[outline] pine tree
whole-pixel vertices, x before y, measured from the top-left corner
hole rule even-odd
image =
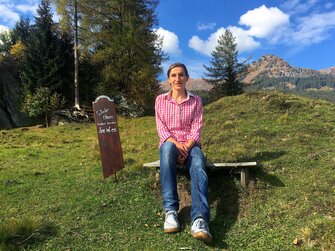
[[[212,54],[211,66],[204,66],[207,71],[205,75],[210,78],[206,79],[209,83],[213,85],[212,93],[215,99],[227,96],[237,95],[243,93],[243,83],[239,79],[240,75],[244,72],[246,68],[245,63],[239,63],[237,58],[238,54],[237,45],[234,37],[230,30],[227,29],[224,34],[220,36],[218,40],[218,44]]]
[[[30,31],[30,21],[27,17],[26,19],[20,18],[20,20],[16,22],[15,26],[13,30],[13,42],[14,44],[20,41],[24,44],[27,44],[28,42],[29,35]]]
[[[153,31],[153,27],[157,22],[155,11],[158,1],[156,0],[115,0],[103,1],[91,0],[82,18],[82,22],[89,34],[85,34],[85,43],[87,47],[92,53],[94,61],[100,67],[101,79],[96,89],[97,95],[104,94],[112,97],[116,99],[121,97],[125,99],[128,104],[133,104],[136,109],[145,109],[151,106],[158,90],[157,77],[161,70],[160,66],[163,59],[163,55],[160,49],[157,45],[157,36]]]
[[[31,31],[29,36],[26,50],[26,54],[24,59],[22,73],[22,81],[26,92],[34,93],[37,88],[42,87],[48,87],[52,93],[57,92],[61,94],[68,95],[66,88],[69,84],[69,78],[73,71],[67,67],[69,54],[68,50],[64,49],[66,43],[70,43],[68,39],[60,36],[60,34],[52,19],[52,14],[49,1],[47,0],[42,0],[37,11],[37,15],[35,18],[35,25],[31,27]]]

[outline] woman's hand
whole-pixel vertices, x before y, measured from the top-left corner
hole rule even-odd
[[[181,149],[183,149],[179,151],[187,154],[185,158],[185,155],[179,154],[178,156],[177,163],[179,164],[183,164],[187,158],[189,150],[193,147],[191,146],[190,146],[187,144],[181,144]]]
[[[186,146],[185,145],[178,142],[175,143],[175,144],[179,152],[179,154],[182,158],[186,159],[188,156],[188,150]]]
[[[186,146],[184,144],[180,143],[173,138],[171,137],[166,140],[167,141],[174,143],[178,150],[180,156],[182,157],[179,158],[178,156],[178,159],[185,159],[188,157],[188,150]]]
[[[171,137],[166,140],[169,141],[175,144],[177,148],[179,153],[178,156],[177,163],[182,164],[187,159],[189,150],[192,148],[195,143],[194,139],[193,141],[192,139],[185,143],[184,144],[177,141]]]

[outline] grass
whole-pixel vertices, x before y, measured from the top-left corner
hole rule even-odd
[[[91,124],[75,124],[41,129],[34,127],[0,131],[0,197],[1,201],[0,220],[0,249],[7,250],[136,250],[221,249],[234,250],[331,250],[335,245],[335,181],[334,177],[335,157],[335,105],[326,102],[277,93],[256,92],[222,99],[205,107],[203,145],[206,156],[213,161],[258,161],[261,165],[253,174],[256,183],[252,189],[243,189],[233,176],[209,173],[211,217],[210,227],[213,235],[213,244],[207,245],[192,238],[189,233],[189,224],[179,233],[171,235],[162,232],[163,220],[159,190],[156,184],[154,170],[142,170],[143,163],[158,160],[157,139],[154,117],[129,119],[118,118],[126,168],[117,174],[117,181],[113,178],[103,179],[102,174],[95,126]]]

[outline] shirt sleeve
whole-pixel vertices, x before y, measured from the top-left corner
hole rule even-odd
[[[203,110],[202,101],[200,97],[198,96],[196,96],[196,104],[195,108],[194,117],[192,121],[190,133],[187,137],[187,140],[192,139],[199,143],[201,136],[203,124]]]
[[[161,95],[157,97],[155,103],[155,116],[156,124],[158,135],[160,139],[160,142],[165,142],[168,138],[172,136],[172,134],[169,130],[166,125],[166,120],[165,122],[162,118],[162,113],[165,108],[164,105],[163,96]]]

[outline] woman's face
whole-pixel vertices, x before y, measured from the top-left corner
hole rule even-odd
[[[176,67],[172,69],[171,69],[168,80],[173,90],[185,90],[186,88],[186,82],[188,81],[188,77],[185,72],[183,67]]]

